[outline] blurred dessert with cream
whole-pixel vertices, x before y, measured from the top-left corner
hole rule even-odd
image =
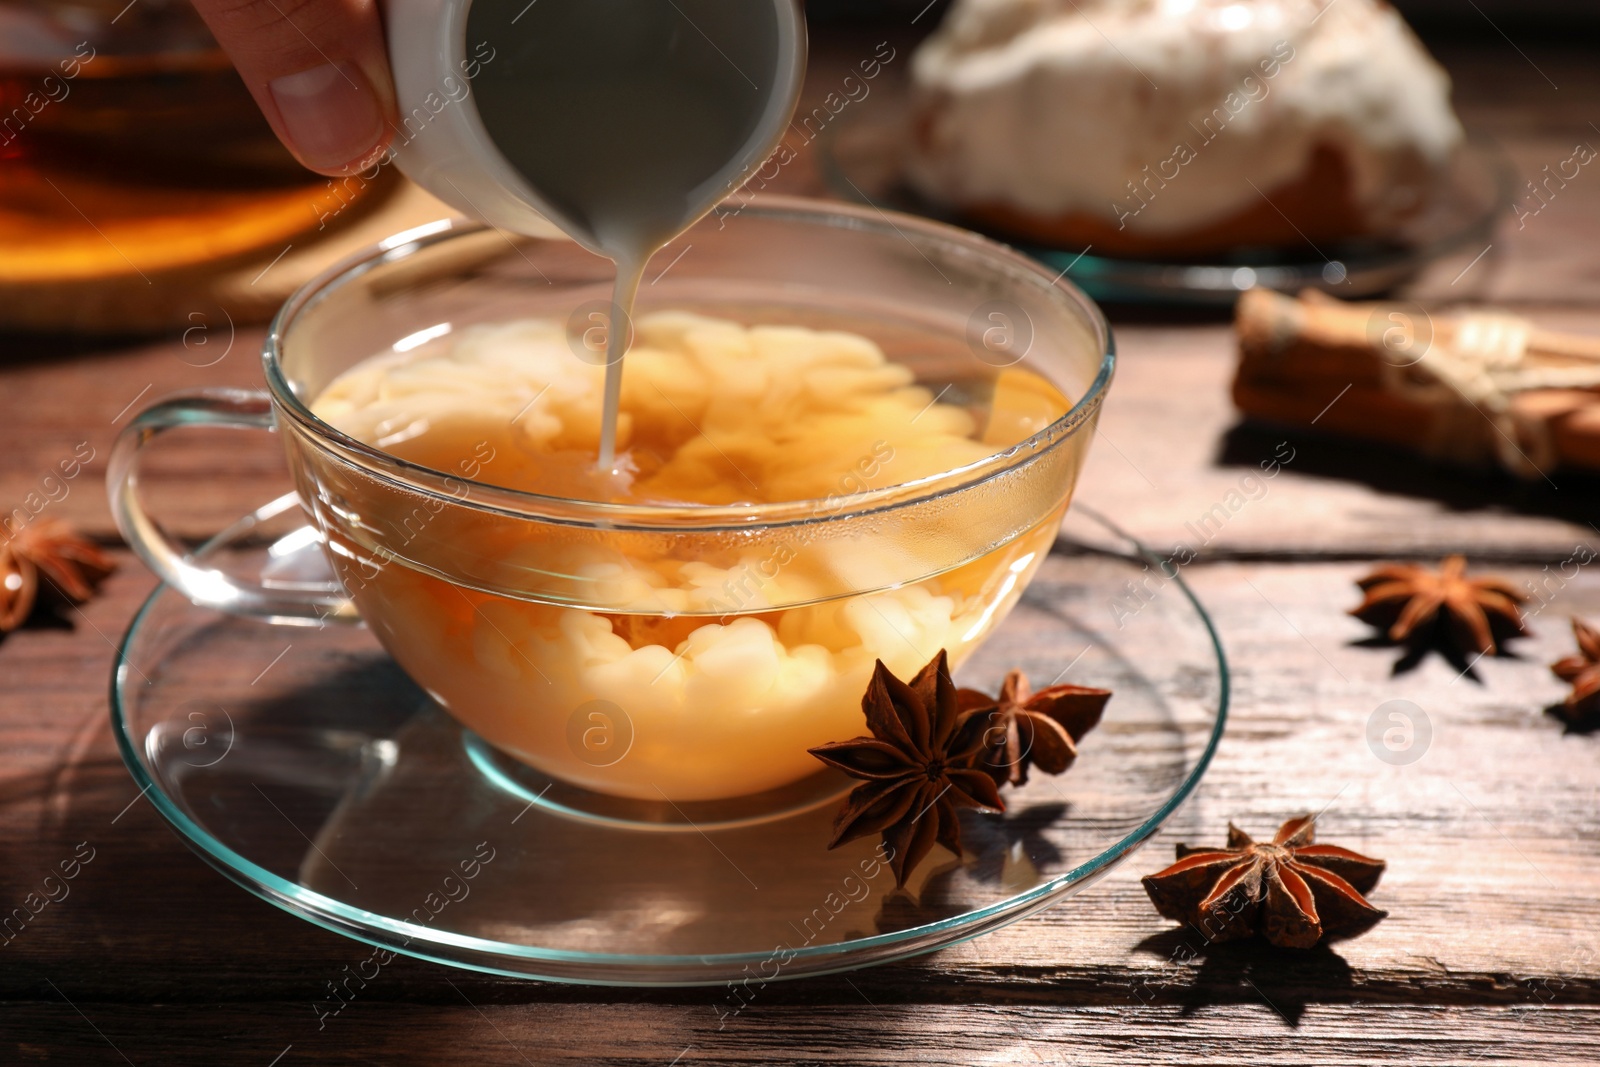
[[[1450,82],[1395,10],[1382,0],[959,0],[912,61],[917,113],[908,178],[915,190],[977,223],[1025,239],[1117,255],[1202,255],[1239,247],[1303,245],[1386,233],[1427,206],[1463,138],[1449,101]]]

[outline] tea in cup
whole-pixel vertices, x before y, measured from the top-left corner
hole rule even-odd
[[[942,649],[955,667],[998,628],[1053,544],[1111,375],[1109,333],[1092,303],[1037,264],[990,241],[938,224],[837,205],[764,197],[755,206],[706,218],[686,235],[684,255],[642,289],[618,412],[616,464],[597,465],[605,375],[607,262],[569,242],[519,239],[461,222],[391,243],[309,285],[279,314],[265,347],[266,394],[178,397],[143,413],[119,443],[112,484],[123,530],[160,575],[199,603],[312,626],[359,616],[418,685],[473,734],[551,780],[603,795],[677,804],[763,794],[820,773],[808,748],[865,733],[860,701],[876,661],[907,678]],[[206,421],[276,429],[338,584],[322,590],[269,590],[195,563],[137,507],[136,450],[159,430]]]

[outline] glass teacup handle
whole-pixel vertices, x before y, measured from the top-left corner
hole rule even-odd
[[[201,427],[276,432],[270,397],[265,392],[231,389],[211,389],[173,395],[143,410],[117,438],[110,458],[107,480],[110,503],[117,527],[133,549],[160,578],[197,605],[282,624],[319,626],[328,621],[356,622],[359,618],[352,603],[335,582],[270,584],[229,574],[201,559],[171,536],[143,507],[137,493],[140,456],[147,445],[157,437],[174,429]],[[241,522],[253,526],[289,508],[297,498],[291,495],[267,505]]]

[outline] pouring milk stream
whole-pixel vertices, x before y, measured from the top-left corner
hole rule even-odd
[[[652,256],[739,186],[775,150],[797,102],[804,71],[806,36],[798,0],[386,0],[384,14],[401,122],[394,141],[396,163],[406,175],[450,206],[514,233],[549,236],[552,225],[616,264],[617,278],[608,322],[604,406],[599,463],[604,472],[614,467],[617,416],[632,308],[645,266]]]

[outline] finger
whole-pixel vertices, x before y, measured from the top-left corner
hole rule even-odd
[[[394,96],[376,0],[194,0],[196,8],[233,62],[277,135],[306,167],[328,174],[350,173],[372,164],[387,144]]]

